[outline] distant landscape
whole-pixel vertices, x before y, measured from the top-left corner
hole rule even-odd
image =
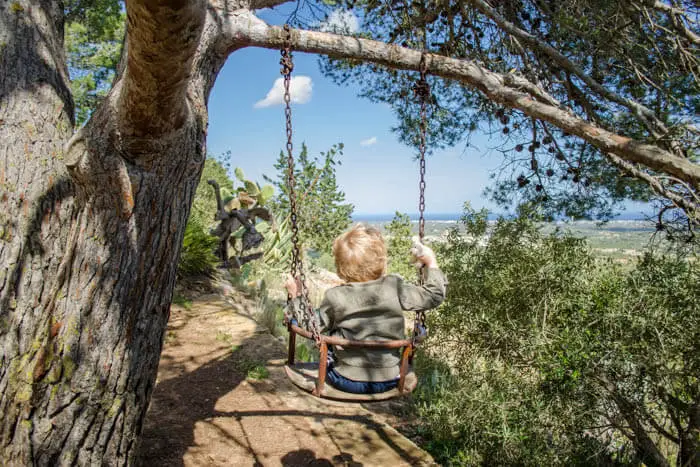
[[[655,232],[654,226],[650,221],[638,219],[630,220],[617,219],[603,223],[596,221],[581,220],[573,221],[560,221],[542,224],[542,228],[546,233],[558,229],[587,239],[591,247],[598,256],[619,259],[629,259],[640,255],[643,250],[648,246]],[[460,214],[433,214],[426,217],[425,233],[430,240],[438,240],[444,237],[449,229],[456,227]],[[357,222],[365,222],[369,224],[378,226],[383,229],[390,223],[393,216],[378,214],[374,215],[356,215],[353,220]],[[418,229],[417,216],[411,216],[413,229],[416,234]]]

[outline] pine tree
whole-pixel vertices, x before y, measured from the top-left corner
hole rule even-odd
[[[388,255],[389,259],[388,272],[399,274],[409,280],[414,280],[417,278],[416,269],[411,260],[410,255],[410,249],[412,245],[412,232],[410,219],[408,215],[397,211],[390,224],[386,226],[387,237],[388,241]]]
[[[338,186],[335,167],[341,164],[339,159],[342,155],[344,146],[340,143],[334,145],[326,152],[321,152],[318,157],[310,158],[307,145],[303,143],[295,164],[294,176],[300,239],[304,247],[320,252],[330,253],[333,240],[352,223],[351,217],[354,207],[351,203],[345,203],[345,194]],[[279,212],[288,212],[290,208],[289,201],[289,191],[287,185],[287,157],[282,151],[274,167],[277,171],[277,179],[264,178],[275,185],[279,193],[273,203],[273,209]]]

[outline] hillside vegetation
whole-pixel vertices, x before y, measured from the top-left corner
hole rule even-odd
[[[450,281],[446,303],[429,314],[430,336],[415,362],[421,383],[409,402],[421,421],[408,432],[445,465],[672,465],[690,465],[697,459],[700,397],[700,267],[694,257],[645,250],[639,239],[651,233],[637,229],[633,238],[611,230],[619,242],[632,242],[635,253],[622,265],[600,253],[601,243],[543,222],[526,210],[514,218],[489,221],[485,211],[476,212],[467,205],[462,219],[430,233],[440,263]],[[280,282],[288,260],[285,253],[273,264],[255,261],[233,275],[259,298],[259,319],[278,334],[284,298]],[[385,228],[390,259],[389,271],[416,278],[407,253],[413,228],[408,217],[399,213]],[[306,268],[316,296],[334,283],[324,271],[334,269],[330,249],[333,235],[323,235],[324,244],[305,251]],[[314,225],[337,222],[338,210],[317,209],[314,215]],[[284,218],[284,193],[278,195],[276,217]],[[303,359],[314,358],[313,348],[300,348],[298,354]],[[206,213],[193,210],[192,222]],[[351,221],[347,209],[343,226]],[[189,253],[207,249],[189,247]]]

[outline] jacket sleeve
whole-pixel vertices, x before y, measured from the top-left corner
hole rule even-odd
[[[319,308],[312,311],[317,315],[319,322],[319,332],[322,334],[332,330],[334,326],[334,310],[328,295],[329,295],[327,291]],[[308,324],[308,311],[304,309],[304,305],[305,301],[300,297],[296,297],[287,304],[289,312],[298,320],[298,325],[305,328]]]
[[[330,300],[328,291],[325,292],[322,302],[318,310],[319,324],[319,332],[322,334],[326,334],[333,330],[335,324],[334,319],[334,310]]]
[[[436,268],[430,268],[426,270],[425,279],[423,285],[415,285],[399,279],[398,290],[399,300],[403,309],[409,311],[423,311],[437,307],[444,301],[446,293],[447,279],[440,269]]]

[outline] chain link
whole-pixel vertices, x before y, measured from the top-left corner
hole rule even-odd
[[[426,166],[425,156],[427,144],[427,105],[431,93],[429,84],[426,78],[427,68],[425,53],[421,54],[419,69],[420,71],[420,78],[416,83],[414,87],[414,93],[420,100],[421,109],[420,110],[420,132],[419,153],[420,157],[419,161],[420,165],[419,198],[419,236],[421,243],[424,239],[425,231],[425,221],[424,217],[425,205],[425,192],[426,184],[425,180]]]
[[[421,243],[423,243],[425,232],[425,220],[424,216],[425,208],[425,192],[426,184],[425,180],[426,168],[426,164],[425,155],[427,147],[427,107],[431,94],[430,86],[426,78],[427,72],[427,67],[426,54],[422,52],[419,65],[420,77],[414,86],[414,94],[420,101],[420,124],[419,129],[420,133],[419,150],[419,170],[420,174],[419,187],[419,238]],[[427,332],[425,321],[425,313],[421,311],[416,313],[414,322],[413,341],[414,349],[416,345],[416,339]],[[420,282],[423,283],[423,269],[420,270]]]
[[[287,153],[287,187],[289,192],[290,212],[290,218],[292,229],[292,259],[290,268],[292,277],[296,280],[298,275],[301,286],[302,308],[307,315],[307,321],[316,344],[320,345],[320,333],[318,320],[314,312],[308,295],[309,291],[306,282],[301,255],[301,247],[299,239],[299,233],[294,169],[292,117],[290,88],[291,76],[294,67],[291,46],[291,30],[289,25],[284,25],[285,34],[284,45],[281,51],[280,65],[284,83],[284,92],[286,131],[287,141],[286,145]],[[288,324],[293,317],[288,314],[293,297],[288,293],[288,305],[285,320]]]

